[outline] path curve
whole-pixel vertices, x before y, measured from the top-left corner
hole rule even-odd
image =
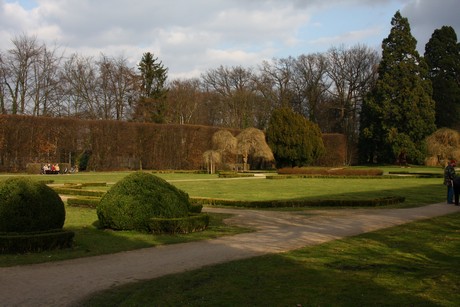
[[[269,253],[277,253],[317,244],[344,237],[402,224],[412,221],[424,219],[456,212],[460,212],[460,207],[443,204],[434,204],[417,208],[399,209],[362,209],[320,210],[297,212],[291,212],[206,208],[209,212],[231,213],[235,215],[227,220],[228,223],[255,228],[256,232],[224,237],[203,241],[162,246],[106,255],[33,265],[0,268],[0,306],[68,306],[77,304],[79,300],[97,291],[126,283],[149,279],[233,260],[242,259]]]

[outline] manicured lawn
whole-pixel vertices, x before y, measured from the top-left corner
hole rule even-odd
[[[315,178],[270,180],[266,179],[220,179],[215,175],[184,173],[159,173],[158,175],[187,192],[191,197],[208,197],[241,200],[310,199],[369,199],[388,196],[402,196],[406,197],[406,202],[392,207],[408,207],[417,206],[444,201],[445,189],[440,178],[360,179]],[[0,255],[0,266],[5,266],[52,261],[104,254],[165,244],[212,238],[223,235],[231,235],[249,230],[225,225],[222,221],[223,217],[219,215],[212,215],[212,223],[210,228],[204,232],[186,235],[165,236],[159,236],[131,231],[110,231],[97,229],[97,212],[93,209],[66,206],[66,220],[64,228],[75,232],[74,248],[70,249],[22,255]],[[105,182],[110,186],[131,172],[118,172],[102,173],[82,172],[77,174],[63,175],[33,175],[37,180],[52,179],[59,184],[70,182],[74,183]],[[108,187],[93,186],[89,188],[107,190]],[[1,174],[0,180],[17,175],[7,175]]]
[[[180,274],[171,275],[145,282],[139,282],[111,289],[97,294],[82,304],[84,306],[344,306],[460,306],[460,230],[460,213],[452,215],[421,221],[331,242],[278,255],[270,255],[213,266]]]

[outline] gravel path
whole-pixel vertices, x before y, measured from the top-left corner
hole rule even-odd
[[[443,215],[460,211],[460,207],[443,204],[435,204],[422,207],[406,209],[369,209],[319,210],[304,212],[283,212],[248,210],[206,208],[207,211],[236,214],[226,222],[254,228],[256,232],[197,242],[163,246],[107,255],[42,264],[0,268],[0,306],[68,306],[77,304],[79,300],[96,291],[131,282],[159,277],[165,275],[199,268],[204,266],[271,253],[278,253],[324,242],[422,219]]]

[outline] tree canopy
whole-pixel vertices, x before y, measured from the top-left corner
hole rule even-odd
[[[446,127],[451,128],[458,127],[460,123],[460,118],[459,114],[460,110],[460,45],[457,41],[457,36],[454,29],[448,25],[435,30],[425,47],[425,59],[429,67],[429,76],[432,82],[433,90],[433,98],[436,103],[436,121],[437,127]]]
[[[309,165],[318,159],[324,153],[324,145],[322,139],[321,132],[317,124],[312,123],[300,114],[296,113],[289,108],[283,107],[273,111],[266,134],[267,134],[268,143],[273,152],[276,162],[277,167],[285,167],[304,166]]]
[[[138,66],[138,68],[141,73],[142,85],[141,96],[137,106],[135,116],[138,120],[143,121],[161,123],[165,123],[165,117],[166,107],[165,102],[167,91],[166,85],[167,75],[167,69],[163,66],[162,61],[158,62],[158,58],[155,58],[152,53],[148,52],[143,54],[143,56]]]
[[[422,164],[425,157],[424,139],[435,130],[435,106],[432,96],[432,87],[428,75],[427,65],[416,49],[416,41],[411,32],[409,22],[397,11],[391,22],[392,28],[388,37],[383,40],[382,47],[382,58],[378,71],[378,79],[375,86],[364,101],[361,116],[360,152],[363,162],[371,162],[390,163],[395,162],[398,156],[403,155],[413,162]]]

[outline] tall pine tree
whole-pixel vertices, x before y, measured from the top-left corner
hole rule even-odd
[[[435,106],[432,96],[432,87],[431,82],[428,78],[428,72],[426,63],[416,50],[416,40],[411,34],[410,26],[407,18],[402,17],[398,10],[392,19],[392,28],[388,37],[382,41],[382,59],[379,65],[377,83],[364,102],[361,115],[360,151],[363,162],[393,163],[400,157],[404,157],[413,163],[423,163],[425,156],[424,139],[435,130]]]
[[[138,66],[141,76],[142,85],[141,86],[141,95],[138,103],[135,109],[134,119],[140,121],[162,123],[165,121],[165,115],[166,109],[165,102],[167,91],[165,85],[167,77],[167,69],[163,66],[162,61],[158,62],[158,58],[155,58],[152,53],[148,52],[143,54],[143,56]]]
[[[454,29],[449,26],[444,26],[440,29],[436,29],[425,47],[425,54],[424,56],[429,68],[429,74],[433,87],[433,98],[436,103],[436,124],[438,128],[446,127],[449,128],[458,128],[460,124],[460,118],[459,114],[460,110],[460,45],[457,41],[457,36]]]

